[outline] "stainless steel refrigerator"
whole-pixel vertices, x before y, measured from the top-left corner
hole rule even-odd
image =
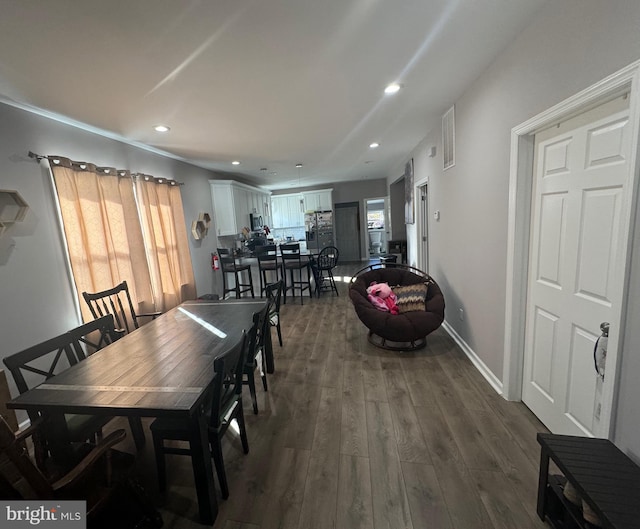
[[[332,211],[315,211],[305,213],[305,224],[307,247],[311,252],[317,253],[327,246],[333,246],[334,244]]]

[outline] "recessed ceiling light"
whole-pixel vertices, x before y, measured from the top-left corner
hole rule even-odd
[[[369,146],[371,149],[375,149],[375,148],[379,147],[379,143],[375,142],[374,142],[369,145]]]
[[[153,127],[156,132],[160,132],[162,133],[167,132],[171,129],[168,126],[164,125],[157,125]]]
[[[240,161],[235,160],[231,162],[233,166],[234,165],[240,165]]]
[[[397,93],[400,89],[401,88],[400,84],[396,83],[391,83],[384,89],[384,93],[389,95]]]

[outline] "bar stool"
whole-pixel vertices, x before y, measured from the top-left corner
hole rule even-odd
[[[286,305],[286,295],[288,290],[291,290],[294,298],[296,289],[300,290],[301,305],[303,303],[303,292],[308,289],[310,298],[313,294],[311,287],[311,274],[310,265],[307,260],[303,261],[301,256],[299,243],[280,244],[283,269],[283,275],[285,279],[284,292],[284,302]],[[303,278],[303,272],[306,268],[307,274],[306,282]],[[286,280],[286,271],[290,272],[289,281]],[[298,272],[296,281],[295,271]]]
[[[250,264],[238,264],[232,251],[227,248],[218,248],[217,250],[220,260],[223,277],[223,300],[228,292],[235,292],[236,299],[240,299],[242,293],[247,292],[251,292],[252,298],[255,298]],[[229,288],[227,281],[227,274],[233,274],[235,283],[233,287]],[[242,272],[248,272],[248,283],[242,283]]]
[[[260,296],[262,297],[266,290],[266,286],[271,283],[276,283],[280,278],[282,274],[282,267],[277,258],[277,249],[275,244],[270,245],[256,246],[255,251],[258,261],[260,284]],[[268,276],[272,276],[270,281]]]

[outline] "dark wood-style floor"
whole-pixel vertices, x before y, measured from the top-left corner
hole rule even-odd
[[[244,399],[251,453],[243,455],[237,436],[227,434],[225,456],[231,497],[221,502],[215,529],[400,529],[404,528],[465,529],[521,529],[546,527],[535,514],[539,450],[535,432],[547,430],[523,404],[504,401],[493,390],[442,328],[429,337],[427,348],[413,353],[393,353],[368,344],[366,329],[355,316],[347,294],[347,283],[340,283],[340,297],[329,294],[298,304],[290,298],[282,311],[284,346],[280,348],[274,331],[276,373],[268,377],[269,392],[258,388],[260,413],[253,415],[248,397]],[[162,497],[157,493],[151,437],[136,469],[161,508],[166,528],[187,529],[200,526],[190,461],[186,457],[168,456],[168,492]],[[335,270],[337,276],[348,276],[360,267],[344,265]]]

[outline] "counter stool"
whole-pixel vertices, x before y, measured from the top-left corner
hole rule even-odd
[[[277,253],[277,249],[275,244],[258,246],[255,249],[255,253],[258,261],[260,284],[260,294],[261,298],[265,294],[267,285],[271,283],[275,283],[281,278],[282,272],[282,265],[278,262]],[[268,274],[273,277],[269,280]]]
[[[313,293],[311,287],[311,271],[309,262],[301,259],[300,247],[299,243],[289,243],[280,245],[282,260],[284,283],[284,303],[286,304],[287,291],[291,289],[294,298],[296,289],[300,291],[301,304],[303,304],[303,294],[305,290],[309,290],[309,296],[312,297]],[[303,272],[306,268],[306,281],[303,277]],[[289,270],[289,278],[287,281],[286,274]],[[295,273],[297,270],[297,280]]]
[[[236,299],[240,299],[242,293],[247,292],[251,292],[252,298],[255,298],[253,283],[252,279],[251,268],[249,264],[238,264],[232,251],[227,248],[219,248],[217,249],[220,260],[223,279],[223,300],[228,292],[235,292]],[[233,274],[234,278],[234,286],[230,288],[227,282],[227,274]],[[242,272],[248,272],[248,283],[242,283]]]

